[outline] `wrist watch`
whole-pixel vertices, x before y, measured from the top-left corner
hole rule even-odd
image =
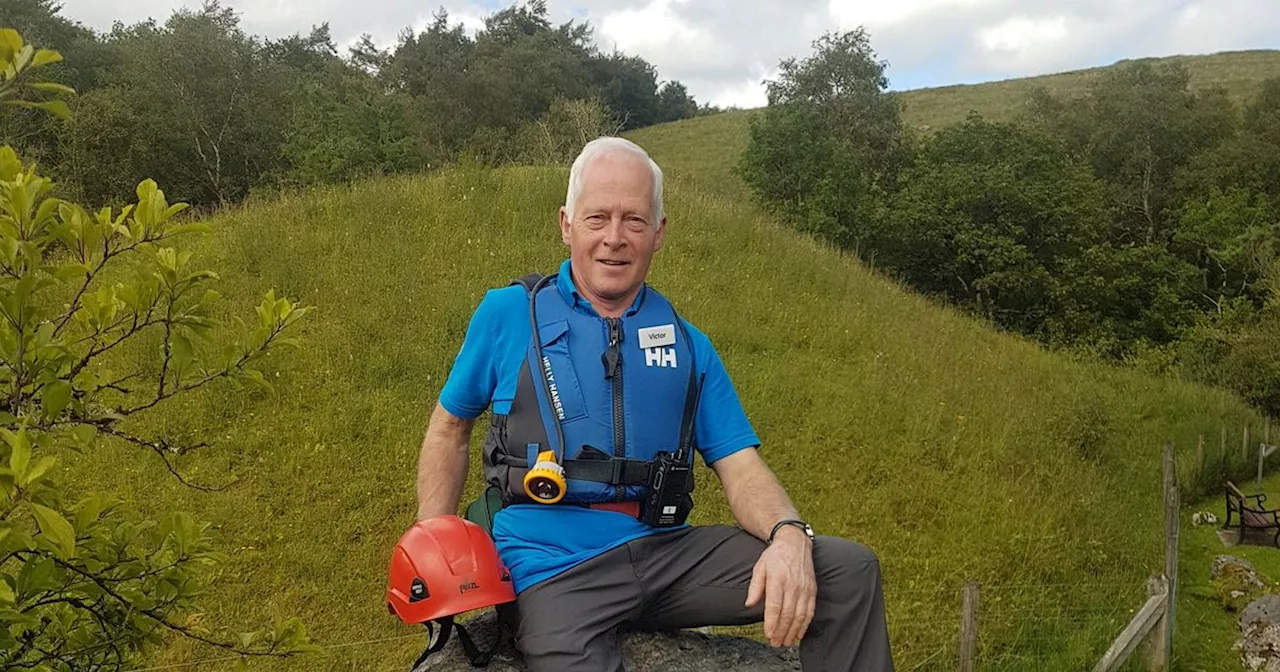
[[[795,526],[801,529],[812,542],[815,536],[813,530],[808,524],[801,520],[797,519],[784,519],[776,524],[772,529],[766,543],[772,544],[775,536],[780,529],[784,526],[789,525]]]

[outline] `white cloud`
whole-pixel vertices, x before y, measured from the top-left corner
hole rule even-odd
[[[1280,0],[787,0],[548,0],[552,21],[587,20],[593,25],[600,46],[642,56],[656,66],[660,79],[679,79],[699,101],[725,105],[757,105],[765,102],[762,81],[784,58],[808,56],[812,41],[826,32],[867,26],[876,54],[890,63],[888,74],[895,89],[980,81],[1105,65],[1119,59],[1259,48],[1280,48]],[[367,31],[381,47],[393,45],[400,30],[426,26],[437,6],[447,7],[452,24],[460,22],[472,33],[482,26],[483,16],[520,0],[282,0],[222,0],[240,14],[247,32],[274,37],[300,32],[327,21],[336,44],[349,45]],[[150,16],[162,23],[175,7],[199,8],[202,0],[62,0],[63,14],[100,30],[108,30],[114,18],[130,24]]]
[[[901,22],[920,15],[989,4],[991,0],[828,0],[828,11],[838,26],[848,29],[863,25],[872,28]]]
[[[1168,41],[1171,46],[1187,53],[1203,53],[1246,48],[1268,45],[1273,48],[1277,46],[1277,37],[1280,33],[1280,9],[1274,2],[1262,3],[1255,0],[1196,0],[1181,8],[1168,31]]]
[[[673,6],[681,3],[677,0],[653,0],[643,7],[623,10],[599,18],[599,35],[605,39],[601,42],[625,52],[638,55],[653,63],[661,72],[682,61],[696,60],[703,63],[716,58],[716,38],[707,30],[691,24],[675,13]]]
[[[733,107],[745,108],[764,107],[767,103],[766,88],[761,81],[767,77],[761,77],[744,81],[738,84],[725,86],[717,93],[714,103],[722,107]],[[769,74],[768,78],[777,77],[777,72]]]
[[[1054,44],[1067,37],[1067,24],[1064,16],[1057,16],[1043,19],[1032,19],[1024,17],[1014,17],[1006,20],[995,26],[979,30],[978,41],[988,52],[1019,52],[1034,48],[1038,49],[1053,48]]]

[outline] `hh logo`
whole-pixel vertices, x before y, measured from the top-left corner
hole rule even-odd
[[[676,350],[673,348],[649,348],[645,350],[645,358],[647,366],[652,366],[677,368],[676,355]]]

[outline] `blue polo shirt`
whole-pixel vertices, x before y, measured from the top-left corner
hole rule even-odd
[[[511,572],[517,593],[629,540],[672,529],[651,527],[629,515],[574,506],[519,504],[504,508],[494,519],[493,536],[500,555]],[[461,418],[476,418],[488,408],[495,414],[507,415],[515,397],[518,378],[532,334],[528,317],[528,299],[524,288],[517,285],[488,291],[472,317],[464,341],[441,393],[440,403],[447,411]],[[706,375],[695,421],[696,448],[708,465],[737,451],[760,445],[722,361],[707,336],[682,319],[688,330],[698,373]],[[578,293],[571,279],[569,259],[562,262],[555,285],[560,297],[576,311],[601,319],[589,302]],[[634,315],[650,288],[644,286],[627,314]]]

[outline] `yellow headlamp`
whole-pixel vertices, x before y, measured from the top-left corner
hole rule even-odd
[[[556,462],[554,450],[540,452],[533,468],[528,471],[523,481],[525,493],[536,502],[546,504],[554,504],[562,499],[567,489],[563,467]]]

